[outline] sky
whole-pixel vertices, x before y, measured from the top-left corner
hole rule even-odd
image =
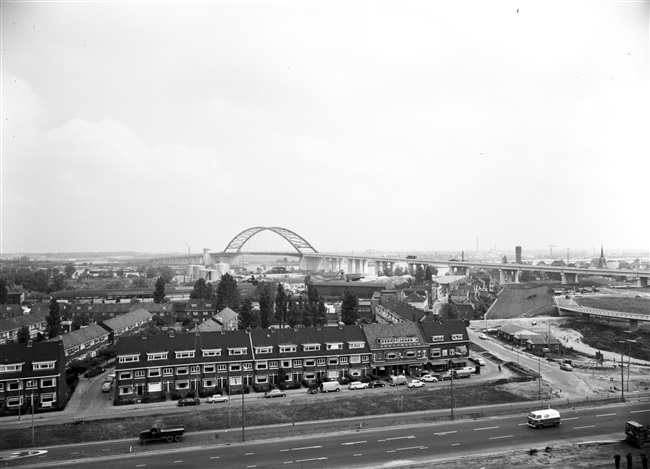
[[[1,253],[44,252],[135,251],[152,253],[222,251],[234,236],[250,227],[283,227],[305,238],[317,251],[408,251],[467,250],[568,248],[591,252],[650,248],[648,205],[650,166],[649,1],[334,1],[34,2],[1,0]],[[267,230],[249,241],[269,247],[287,243]]]

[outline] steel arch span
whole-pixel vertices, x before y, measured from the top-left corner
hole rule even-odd
[[[311,253],[318,253],[318,251],[314,248],[303,238],[294,232],[281,227],[252,227],[241,232],[230,241],[223,252],[226,253],[239,253],[246,242],[251,238],[262,231],[269,230],[281,236],[291,244],[295,248],[298,253],[303,254],[302,249],[310,250]]]

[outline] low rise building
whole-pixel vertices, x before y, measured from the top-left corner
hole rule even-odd
[[[47,327],[46,318],[48,314],[41,312],[42,313],[25,314],[5,319],[0,319],[0,344],[4,344],[14,342],[18,340],[18,333],[22,327],[27,327],[28,328],[31,339],[35,339],[39,334],[45,334],[46,328]]]

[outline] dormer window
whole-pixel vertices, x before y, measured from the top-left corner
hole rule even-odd
[[[235,348],[228,348],[229,354],[230,355],[243,355],[247,354],[247,348],[245,347],[239,347]]]
[[[22,371],[22,370],[24,363],[18,363],[14,364],[0,365],[0,372],[11,372]]]
[[[41,362],[33,362],[33,369],[36,370],[41,370],[54,369],[55,367],[55,361],[45,361]]]
[[[312,343],[308,344],[303,344],[303,351],[306,352],[316,351],[320,351],[321,344],[317,343]]]
[[[152,353],[147,353],[147,360],[149,361],[162,360],[166,360],[168,355],[168,352],[156,352]]]
[[[443,342],[444,340],[444,335],[439,335],[435,336],[432,336],[432,342]]]
[[[452,334],[451,337],[452,340],[463,340],[463,334]]]
[[[217,356],[221,356],[221,349],[202,349],[202,356],[205,357]]]
[[[339,343],[326,343],[326,349],[329,350],[339,350],[343,349],[343,343],[337,342]]]
[[[355,349],[364,348],[365,344],[364,342],[360,341],[356,341],[354,342],[348,342],[348,347],[351,349]]]
[[[175,353],[175,357],[176,359],[185,358],[194,358],[195,356],[195,351],[193,350],[188,350],[184,351],[176,351]]]
[[[297,350],[297,345],[291,344],[287,344],[283,345],[280,345],[279,348],[281,353],[295,353]]]
[[[273,352],[273,347],[271,346],[257,346],[259,347],[255,347],[255,353],[258,354],[268,354]]]
[[[118,358],[119,363],[122,363],[135,362],[139,361],[140,355],[138,354],[132,354],[130,355],[120,355]]]

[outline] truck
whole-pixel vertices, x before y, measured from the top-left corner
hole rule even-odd
[[[635,421],[627,421],[625,428],[626,441],[630,444],[638,448],[641,448],[646,445],[650,444],[650,426],[646,427],[640,424]]]
[[[139,439],[141,444],[144,445],[149,442],[155,441],[178,442],[182,441],[183,435],[185,431],[185,426],[181,425],[170,427],[163,427],[162,420],[156,420],[150,429],[141,432]]]
[[[535,428],[542,428],[548,426],[559,426],[561,422],[561,417],[559,411],[548,408],[550,409],[545,409],[533,411],[529,413],[527,419],[527,423],[530,427]]]

